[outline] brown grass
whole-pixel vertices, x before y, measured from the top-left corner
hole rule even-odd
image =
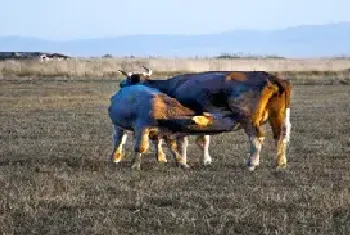
[[[173,75],[186,72],[193,72],[213,70],[263,70],[271,72],[280,72],[284,75],[296,80],[302,80],[307,78],[309,80],[323,79],[332,80],[343,80],[349,79],[350,67],[350,60],[344,59],[307,59],[301,60],[293,59],[230,59],[211,59],[151,58],[98,58],[94,59],[73,59],[66,61],[50,61],[46,62],[32,61],[4,61],[0,62],[0,79],[15,79],[19,78],[28,79],[46,78],[87,79],[102,79],[119,78],[123,77],[116,71],[119,69],[130,71],[143,71],[142,66],[144,65],[151,68],[155,72],[154,77],[160,77]]]
[[[189,150],[189,163],[194,168],[186,171],[177,168],[167,151],[169,163],[162,168],[156,168],[154,151],[144,156],[141,173],[133,173],[129,170],[132,142],[127,143],[127,156],[119,166],[109,164],[111,149],[111,123],[107,116],[109,98],[119,85],[115,82],[106,80],[76,81],[62,81],[35,79],[30,81],[0,80],[0,234],[212,234],[350,234],[350,135],[350,86],[338,85],[294,85],[291,108],[292,134],[288,157],[288,168],[281,173],[274,170],[275,152],[271,131],[267,128],[268,137],[262,151],[261,166],[254,172],[248,172],[245,166],[247,160],[248,146],[247,138],[242,131],[214,136],[211,141],[210,153],[214,159],[212,167],[202,167],[199,161],[200,151],[191,138]]]

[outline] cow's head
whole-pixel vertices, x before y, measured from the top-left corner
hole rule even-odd
[[[132,85],[140,83],[143,80],[147,80],[153,73],[153,71],[144,66],[142,66],[145,70],[145,71],[141,73],[139,72],[127,72],[122,70],[118,70],[122,75],[126,76],[126,80],[124,80],[121,82],[122,86],[128,85]]]

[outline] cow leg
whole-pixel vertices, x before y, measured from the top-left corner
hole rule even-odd
[[[172,154],[175,159],[177,165],[181,166],[182,167],[187,168],[189,167],[186,162],[186,158],[181,155],[178,151],[177,141],[176,138],[168,138],[168,144],[170,148]]]
[[[203,163],[205,166],[210,165],[211,165],[212,162],[212,158],[209,154],[209,140],[210,136],[208,135],[202,135],[197,138],[196,142],[199,147],[203,149]]]
[[[122,159],[122,148],[125,143],[126,143],[127,136],[127,132],[125,131],[121,128],[115,125],[113,125],[113,146],[112,161],[115,163],[117,163],[121,161]]]
[[[181,156],[183,157],[183,161],[184,161],[186,165],[187,161],[187,149],[189,145],[188,137],[186,136],[182,138],[180,138],[181,152]]]
[[[251,171],[255,170],[256,167],[259,166],[260,157],[260,153],[262,148],[263,141],[265,138],[264,133],[261,126],[256,126],[251,123],[247,123],[249,124],[243,124],[244,129],[249,138],[249,143],[250,147],[248,165],[248,169]]]
[[[145,128],[140,128],[142,129],[136,129],[135,132],[135,154],[132,162],[131,169],[136,170],[140,170],[141,161],[141,157],[142,153],[145,153],[149,148],[149,129]]]
[[[162,148],[163,140],[162,138],[158,138],[156,141],[156,145],[157,159],[158,163],[163,163],[167,162],[167,159],[165,153],[164,153]]]
[[[210,155],[209,154],[209,140],[210,136],[208,135],[204,135],[204,139],[203,152],[203,162],[205,166],[207,165],[211,165],[212,161],[212,159]]]
[[[275,141],[276,151],[276,156],[277,154],[276,161],[276,167],[279,169],[285,168],[287,162],[286,159],[286,152],[287,142],[289,137],[286,135],[286,131],[290,131],[290,125],[285,125],[284,119],[284,115],[280,114],[282,115],[274,115],[269,119],[272,131],[273,131]]]
[[[290,137],[291,126],[290,119],[290,90],[287,89],[285,95],[278,97],[274,97],[270,102],[268,107],[269,111],[269,121],[274,136],[276,148],[276,167],[279,169],[285,168],[287,163],[286,158],[286,154],[287,144],[289,143]]]
[[[248,167],[250,171],[253,171],[259,164],[260,159],[259,159],[264,137],[260,137],[252,136],[253,137],[249,137],[250,151],[249,156]]]

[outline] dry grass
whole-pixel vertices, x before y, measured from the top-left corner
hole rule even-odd
[[[26,78],[69,78],[80,79],[94,78],[92,79],[114,78],[121,77],[117,70],[120,69],[131,71],[142,71],[142,64],[151,68],[155,71],[155,76],[167,76],[177,74],[183,72],[192,72],[212,70],[263,70],[273,72],[281,71],[296,79],[303,78],[307,75],[309,79],[317,79],[329,76],[335,76],[345,78],[349,77],[350,60],[344,59],[306,59],[302,60],[292,59],[208,59],[155,58],[98,58],[94,59],[74,59],[66,61],[51,61],[47,62],[31,61],[6,61],[0,62],[0,78],[5,79],[15,79],[19,77]]]
[[[154,152],[144,156],[143,170],[137,174],[129,171],[130,153],[119,167],[111,165],[108,160],[111,149],[111,124],[106,114],[109,98],[119,85],[111,81],[92,80],[88,81],[60,81],[37,79],[30,81],[4,80],[0,82],[0,234],[212,234],[350,234],[350,135],[350,86],[330,85],[294,85],[291,119],[293,125],[287,170],[278,173],[274,169],[274,149],[269,128],[267,141],[263,149],[261,166],[256,172],[248,172],[245,167],[247,159],[248,145],[246,136],[241,131],[212,137],[210,153],[214,159],[213,166],[205,168],[197,161],[201,153],[191,140],[189,151],[189,162],[194,169],[186,171],[176,168],[173,159],[163,168],[156,169]],[[133,146],[128,142],[127,150]]]

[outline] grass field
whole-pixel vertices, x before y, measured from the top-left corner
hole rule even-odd
[[[199,160],[201,153],[190,138],[189,164],[193,166],[191,170],[176,169],[173,158],[165,167],[157,168],[153,151],[143,157],[143,171],[131,172],[129,168],[131,154],[127,154],[125,160],[117,166],[111,164],[108,157],[111,151],[111,124],[107,116],[109,98],[119,85],[116,81],[98,80],[74,81],[60,81],[40,79],[20,81],[13,79],[0,81],[0,234],[211,234],[350,234],[350,85],[294,85],[291,112],[292,130],[286,171],[274,171],[274,144],[268,127],[268,138],[263,147],[260,167],[254,172],[248,172],[245,166],[248,153],[248,140],[242,131],[213,136],[210,151],[214,161],[211,167],[201,167]],[[127,149],[131,151],[132,143],[127,143]]]

